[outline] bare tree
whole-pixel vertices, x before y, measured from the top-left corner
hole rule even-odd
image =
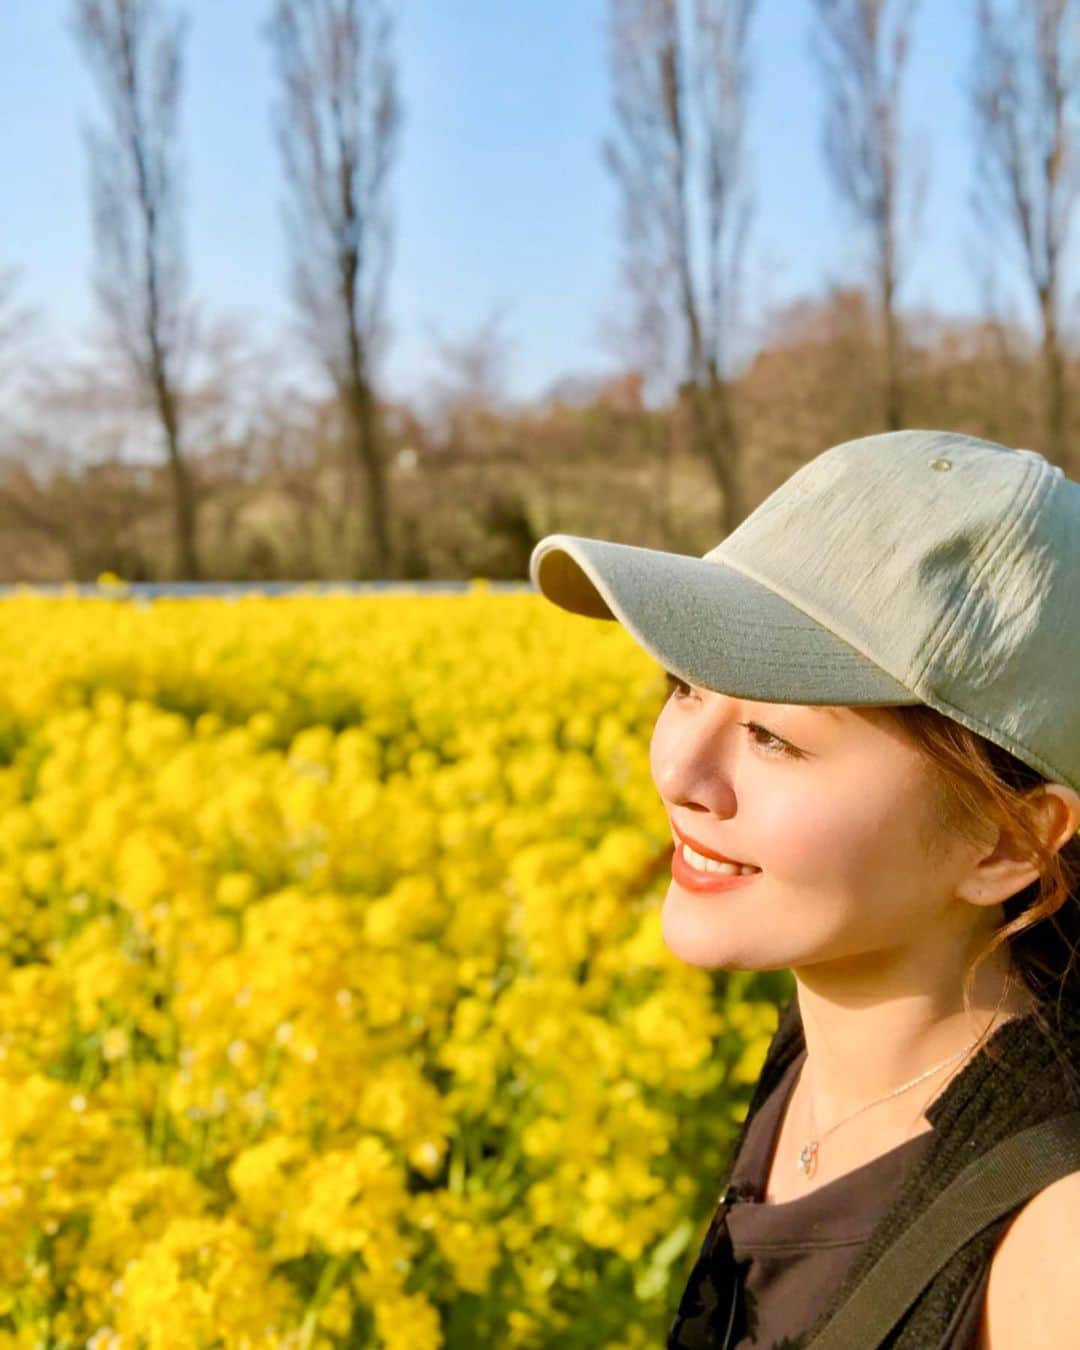
[[[0,268],[0,386],[6,381],[24,343],[34,326],[37,316],[28,306],[17,303],[18,273],[12,268]]]
[[[276,0],[268,30],[276,56],[283,94],[277,113],[277,133],[290,191],[285,218],[291,241],[293,298],[307,337],[330,377],[348,417],[351,453],[365,482],[367,526],[378,574],[394,575],[387,483],[375,393],[377,366],[385,341],[384,308],[392,240],[387,198],[388,174],[397,147],[400,113],[392,49],[392,20],[389,0]]]
[[[818,17],[816,51],[824,76],[828,98],[824,139],[826,160],[838,194],[869,239],[873,288],[880,310],[885,360],[884,422],[889,429],[901,428],[904,420],[903,339],[896,299],[910,255],[910,245],[925,187],[926,163],[907,149],[901,133],[902,89],[916,0],[813,0]]]
[[[155,0],[75,0],[75,31],[105,104],[105,127],[88,131],[92,207],[96,252],[96,291],[103,315],[126,360],[140,398],[155,411],[165,442],[173,492],[176,568],[181,575],[195,580],[200,574],[196,542],[196,493],[183,447],[181,408],[181,353],[187,316],[186,279],[182,246],[178,122],[184,18]]]
[[[18,295],[19,275],[15,269],[0,267],[0,394],[5,396],[0,404],[0,456],[10,442],[20,422],[24,404],[25,384],[32,368],[34,341],[40,331],[39,315],[32,307],[21,303]]]
[[[496,305],[474,329],[457,338],[449,338],[439,332],[435,325],[429,325],[430,336],[437,352],[441,370],[430,382],[427,401],[429,412],[450,453],[466,453],[476,427],[486,417],[493,417],[506,409],[506,364],[514,344],[504,327],[508,317],[506,305]]]
[[[611,0],[609,36],[617,134],[604,144],[604,158],[618,185],[624,242],[623,274],[633,310],[629,332],[642,366],[674,366],[674,377],[688,405],[693,449],[709,467],[722,497],[722,529],[730,532],[744,515],[739,433],[735,414],[732,373],[739,289],[750,207],[744,172],[744,123],[749,83],[747,43],[755,0],[692,0]]]
[[[1073,221],[1078,189],[1075,120],[1075,106],[1080,84],[1077,41],[1078,7],[1074,0],[1016,0],[1007,7],[990,0],[979,0],[974,78],[972,92],[978,151],[978,171],[974,205],[978,218],[992,240],[1005,233],[1017,247],[1039,314],[1045,451],[1060,462],[1066,457],[1066,374],[1061,332],[1065,253]]]

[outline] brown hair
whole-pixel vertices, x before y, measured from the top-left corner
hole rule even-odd
[[[1058,1047],[1069,1038],[1063,1027],[1063,1005],[1075,1015],[1080,1006],[1080,835],[1074,835],[1058,851],[1043,842],[1033,822],[1027,799],[1033,790],[1051,781],[1007,750],[925,704],[892,707],[890,711],[929,761],[938,784],[941,821],[944,827],[976,842],[988,823],[1008,833],[1041,874],[1037,879],[1003,902],[1004,921],[967,969],[963,988],[964,1008],[969,1011],[976,968],[1004,943],[1009,944],[1012,970],[1006,989],[1018,981],[1035,998],[1034,1019],[1041,1029]],[[1064,1055],[1066,1072],[1076,1081],[1075,1072]],[[1056,1027],[1051,1026],[1047,1013],[1054,1006]]]

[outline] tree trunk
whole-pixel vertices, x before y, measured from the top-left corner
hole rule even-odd
[[[381,451],[375,404],[368,383],[362,377],[354,379],[347,399],[352,423],[352,444],[356,460],[366,486],[365,503],[369,538],[373,542],[375,574],[381,579],[392,579],[395,575],[389,527],[388,493]]]
[[[166,440],[173,491],[176,572],[178,579],[196,581],[202,579],[195,534],[195,503],[187,467],[180,450],[179,429],[175,398],[159,362],[155,361],[154,378],[155,397]]]
[[[1049,459],[1066,468],[1065,423],[1066,405],[1065,369],[1058,332],[1054,301],[1051,288],[1040,288],[1040,305],[1042,320],[1041,360],[1043,380],[1044,434],[1045,453]]]
[[[887,274],[883,280],[883,314],[885,361],[885,426],[888,431],[900,430],[904,426],[903,385],[900,367],[901,353],[900,327],[895,308],[895,279]]]
[[[657,470],[656,483],[656,525],[662,548],[668,547],[672,534],[671,503],[671,492],[673,473],[673,426],[670,418],[660,413],[653,419],[649,413],[643,413],[645,424],[650,433],[647,440]]]
[[[692,441],[696,452],[709,466],[721,495],[719,525],[724,536],[732,532],[744,517],[738,440],[731,403],[731,392],[728,382],[713,373],[705,386],[691,385],[690,397]]]

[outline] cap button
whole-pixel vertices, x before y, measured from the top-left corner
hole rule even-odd
[[[930,461],[930,467],[935,470],[940,471],[949,471],[952,467],[952,462],[946,459],[938,459]]]

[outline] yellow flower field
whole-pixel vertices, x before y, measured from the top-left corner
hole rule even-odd
[[[661,1341],[714,1201],[719,1169],[775,1025],[782,975],[717,977],[677,962],[659,936],[668,824],[648,771],[648,737],[665,692],[662,674],[619,626],[570,617],[531,593],[497,594],[478,586],[465,595],[313,596],[154,601],[14,596],[0,610],[0,1348],[139,1350],[281,1347],[651,1348]]]

